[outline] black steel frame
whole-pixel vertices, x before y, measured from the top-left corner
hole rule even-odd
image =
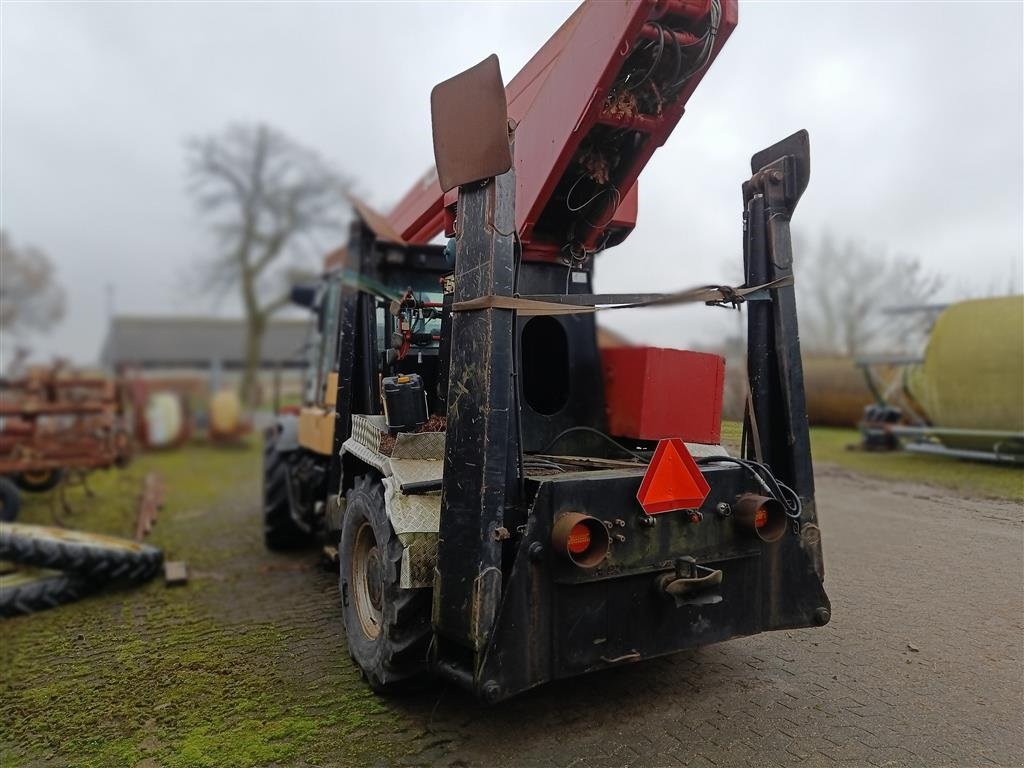
[[[748,364],[751,396],[746,428],[746,456],[761,460],[800,496],[804,513],[780,541],[769,545],[744,531],[724,512],[743,493],[761,492],[757,481],[740,465],[714,462],[703,469],[712,490],[696,514],[661,514],[654,523],[640,510],[635,497],[646,468],[643,464],[541,477],[523,471],[523,449],[536,450],[567,422],[603,427],[604,403],[592,317],[559,319],[566,332],[573,373],[569,404],[557,414],[538,414],[522,399],[523,323],[511,309],[491,308],[449,314],[442,331],[441,370],[450,362],[448,381],[439,387],[447,425],[441,520],[434,585],[432,662],[435,671],[493,702],[550,680],[766,630],[825,624],[832,610],[825,593],[793,287],[772,288],[766,298],[748,304]],[[512,296],[518,291],[549,294],[566,273],[551,265],[519,265],[514,230],[514,170],[493,179],[460,188],[453,297],[446,297],[446,306],[484,296]],[[754,156],[751,178],[743,184],[745,265],[748,286],[793,275],[789,222],[809,177],[809,147],[803,131]],[[352,413],[379,413],[374,298],[354,288],[343,292],[336,448],[349,436]],[[552,526],[558,513],[581,510],[605,520],[615,533],[614,556],[595,570],[581,571],[551,550]],[[685,556],[724,573],[719,599],[705,604],[673,602],[655,587]],[[381,246],[365,226],[357,225],[350,248],[354,269],[379,277],[379,264],[372,256]],[[584,437],[573,437],[558,452],[601,455]],[[349,469],[336,476],[342,491],[351,481]],[[589,274],[574,291],[589,292]]]

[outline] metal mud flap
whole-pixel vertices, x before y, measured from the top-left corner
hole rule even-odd
[[[676,559],[674,572],[656,576],[654,585],[656,590],[674,601],[676,607],[713,605],[723,601],[720,589],[724,573],[719,569],[713,569],[698,565],[692,556]]]

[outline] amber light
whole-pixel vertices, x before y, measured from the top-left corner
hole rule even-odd
[[[590,531],[587,525],[583,523],[577,523],[572,529],[569,535],[567,542],[568,551],[573,554],[580,554],[584,552],[589,548],[591,541],[591,536]]]
[[[734,519],[738,527],[766,543],[773,543],[782,538],[788,528],[788,519],[785,508],[781,502],[774,498],[752,494],[744,494],[738,498],[734,508]]]
[[[585,569],[595,567],[607,558],[610,550],[611,540],[607,526],[600,520],[591,516],[575,512],[569,512],[556,515],[552,532],[552,543],[554,550],[567,557],[574,565]]]

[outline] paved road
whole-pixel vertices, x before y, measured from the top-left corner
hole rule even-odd
[[[833,620],[826,628],[766,634],[549,686],[493,709],[481,709],[458,695],[446,694],[435,711],[430,729],[452,740],[418,759],[454,766],[574,766],[581,768],[624,766],[1024,766],[1024,683],[1022,679],[1024,511],[1016,504],[955,498],[929,488],[884,484],[827,470],[818,479],[826,562],[826,584],[833,606]]]

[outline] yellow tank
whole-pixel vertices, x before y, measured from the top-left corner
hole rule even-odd
[[[233,389],[222,389],[211,397],[209,408],[209,425],[211,434],[216,436],[225,437],[233,436],[239,432],[241,425],[242,407],[237,392]]]
[[[862,371],[858,368],[853,359],[848,357],[808,355],[803,358],[803,369],[807,411],[809,423],[816,426],[854,427],[862,418],[864,407],[875,401],[867,385]]]
[[[906,389],[920,405],[933,427],[1024,432],[1024,295],[965,301],[952,305],[939,316],[929,338],[923,363],[907,372]],[[977,440],[943,437],[942,441],[952,447],[972,447]],[[991,439],[982,440],[988,450],[991,446]]]

